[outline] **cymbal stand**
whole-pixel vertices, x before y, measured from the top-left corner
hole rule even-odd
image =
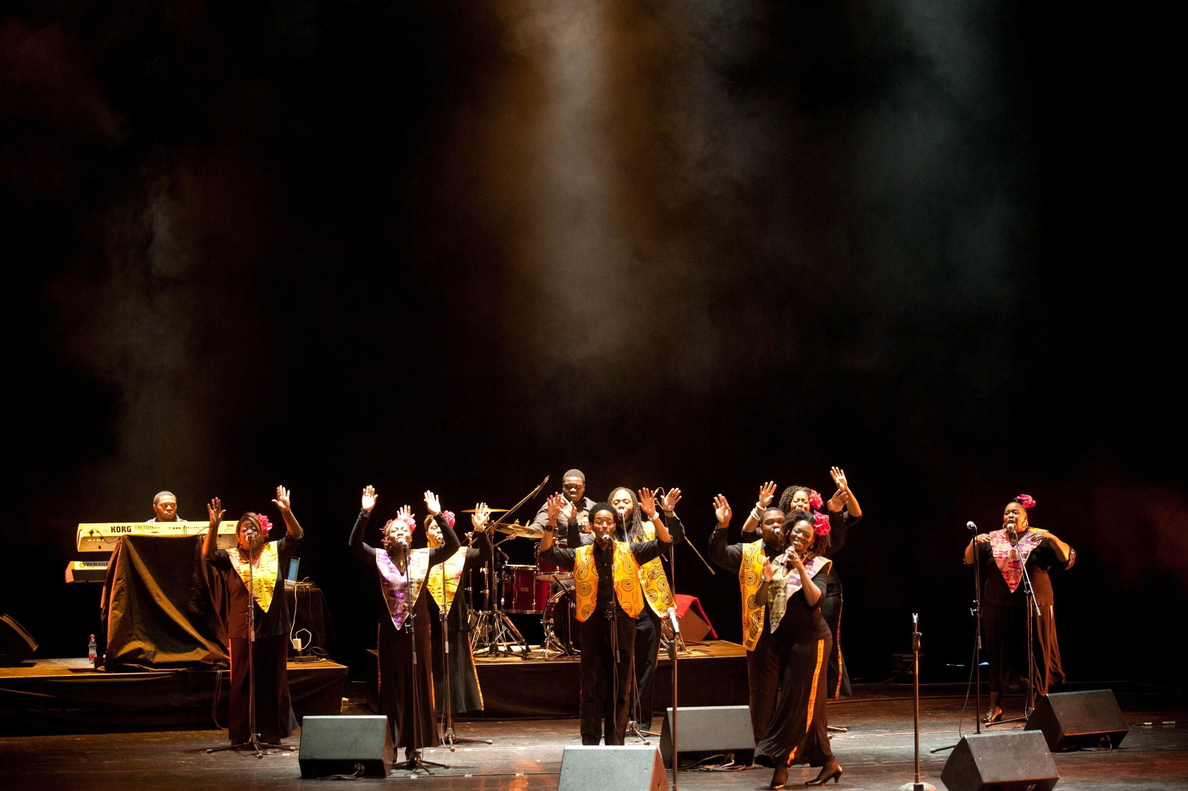
[[[529,658],[530,648],[524,638],[503,608],[502,586],[500,586],[500,595],[496,596],[494,590],[496,579],[503,582],[503,575],[493,573],[488,577],[492,590],[488,599],[495,603],[492,610],[480,613],[476,627],[475,653],[485,652],[489,656],[499,655],[516,656],[525,659]],[[491,565],[494,566],[496,553],[503,555],[506,562],[506,556],[498,546],[514,536],[499,542],[493,546]],[[518,653],[510,647],[517,644],[523,649]]]

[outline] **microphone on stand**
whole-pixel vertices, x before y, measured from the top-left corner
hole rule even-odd
[[[669,607],[667,610],[667,615],[670,621],[674,638],[680,634],[679,622],[675,608]]]
[[[968,521],[966,524],[966,528],[976,533],[977,529],[976,524],[972,521]]]

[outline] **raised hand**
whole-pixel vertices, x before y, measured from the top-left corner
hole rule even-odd
[[[775,570],[771,563],[769,558],[765,558],[762,571],[763,579],[768,582],[769,582],[773,579]]]
[[[729,525],[732,517],[732,510],[727,500],[723,495],[719,494],[713,499],[714,511],[719,527],[724,527]]]
[[[489,508],[486,503],[481,502],[475,505],[475,510],[471,517],[472,526],[476,532],[482,530],[489,520],[490,512]]]
[[[845,473],[840,467],[832,466],[830,472],[832,479],[839,490],[848,491],[848,485]]]
[[[278,486],[276,490],[276,497],[273,502],[283,514],[287,512],[291,511],[291,498],[290,491],[282,486]]]
[[[761,508],[767,508],[771,503],[777,488],[775,482],[769,481],[760,486],[758,498],[758,502]]]
[[[408,523],[415,526],[415,523],[412,510],[407,504],[398,510],[397,519]]]
[[[661,500],[661,509],[666,513],[672,513],[682,496],[680,488],[670,488]]]
[[[578,509],[576,503],[571,502],[567,498],[563,498],[564,502],[561,509],[561,514],[565,516],[567,522],[572,523],[576,521],[578,517]]]
[[[657,510],[656,500],[653,491],[647,488],[643,488],[638,492],[639,506],[644,515],[650,520],[656,516]]]
[[[546,500],[548,524],[556,525],[558,516],[562,511],[567,500],[561,493],[555,493]]]
[[[832,512],[841,512],[850,501],[851,496],[848,490],[839,488],[831,498],[828,503],[828,510]]]
[[[361,506],[362,510],[370,513],[373,509],[376,503],[377,497],[373,486],[369,485],[362,490]]]
[[[424,494],[424,501],[430,515],[434,517],[441,513],[441,507],[439,499],[437,495],[431,491],[426,490]]]
[[[215,496],[208,505],[208,513],[211,525],[217,526],[225,514],[225,510],[222,508],[221,499]]]

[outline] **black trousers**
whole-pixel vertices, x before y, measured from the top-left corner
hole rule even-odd
[[[632,687],[632,666],[636,620],[623,614],[614,620],[607,619],[598,612],[581,624],[581,672],[580,715],[582,744],[595,746],[604,735],[606,745],[623,745],[629,720],[629,706]]]
[[[832,647],[832,638],[826,631],[822,636],[804,635],[781,638],[777,629],[772,652],[776,659],[779,687],[765,732],[757,741],[756,753],[769,757],[773,763],[824,765],[832,756],[827,730],[826,705],[826,667]]]
[[[262,742],[277,743],[283,738],[291,735],[297,724],[292,709],[287,677],[287,658],[289,645],[286,634],[256,639],[254,656],[256,730]],[[242,744],[252,741],[249,706],[251,682],[247,658],[252,642],[245,638],[232,638],[230,642],[231,656],[231,678],[229,694],[229,733],[232,744]]]
[[[841,587],[835,576],[830,578],[827,594],[822,602],[821,613],[829,628],[833,641],[833,646],[829,658],[827,682],[828,696],[835,699],[850,697],[852,693],[850,679],[842,654],[840,642],[840,627],[843,605],[843,597]]]
[[[637,686],[639,707],[636,721],[643,730],[650,730],[654,707],[654,681],[661,635],[661,619],[646,605],[637,621],[634,640],[635,662],[635,675]]]

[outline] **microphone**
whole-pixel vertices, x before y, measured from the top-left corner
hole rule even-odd
[[[971,530],[975,532],[977,531],[977,527],[973,521],[968,521],[966,524],[967,529]]]
[[[674,637],[680,634],[680,629],[676,611],[672,606],[667,609],[667,615],[670,621]]]
[[[396,542],[399,546],[407,548],[407,542],[405,536],[402,534],[398,534],[396,537]]]

